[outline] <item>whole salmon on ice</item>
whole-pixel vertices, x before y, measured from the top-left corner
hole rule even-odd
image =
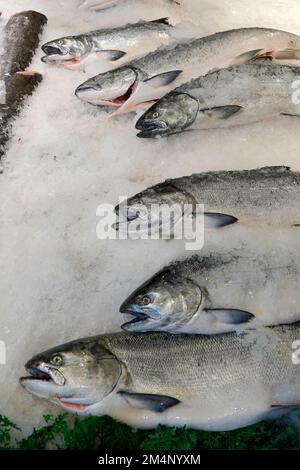
[[[192,335],[174,335],[162,333],[137,334],[119,333],[81,339],[54,348],[33,357],[26,365],[28,376],[21,378],[21,385],[28,391],[61,407],[66,410],[84,415],[107,415],[137,428],[152,428],[160,424],[180,427],[184,426],[213,431],[231,430],[252,424],[278,413],[283,413],[300,404],[300,367],[298,363],[300,354],[295,347],[300,336],[299,323],[294,325],[251,331],[240,335],[233,333],[214,336]]]
[[[45,43],[41,48],[46,55],[41,60],[46,63],[62,66],[69,69],[82,68],[88,62],[101,60],[117,64],[121,61],[128,60],[155,50],[160,46],[171,44],[175,42],[175,36],[173,33],[176,29],[169,23],[168,18],[162,18],[152,21],[141,21],[123,26],[113,28],[101,29],[77,35],[62,37]]]
[[[153,103],[175,88],[216,68],[227,67],[234,64],[241,64],[265,57],[271,57],[275,59],[300,59],[300,37],[291,33],[274,29],[260,28],[243,28],[221,32],[205,37],[188,41],[153,52],[141,58],[130,62],[114,70],[99,74],[79,85],[75,92],[77,97],[94,105],[115,107],[118,113],[133,111],[138,106],[148,107]]]

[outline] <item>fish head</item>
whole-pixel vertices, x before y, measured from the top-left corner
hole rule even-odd
[[[71,342],[36,355],[24,365],[29,375],[20,379],[20,383],[26,390],[39,397],[61,406],[69,411],[88,414],[91,407],[102,402],[105,397],[110,394],[116,385],[121,375],[121,365],[114,355],[103,346],[95,341],[88,339]]]
[[[129,314],[134,317],[131,321],[127,322],[122,325],[123,329],[130,332],[163,331],[175,332],[181,326],[189,321],[196,313],[200,306],[202,298],[201,289],[194,282],[187,278],[183,278],[165,269],[152,278],[132,293],[123,303],[120,308],[120,312],[124,314]]]
[[[77,87],[75,94],[79,99],[95,105],[119,107],[128,99],[136,82],[138,75],[137,71],[131,67],[124,66],[111,71],[99,74],[83,83]]]
[[[199,108],[198,100],[186,93],[171,92],[148,109],[138,120],[135,127],[140,131],[137,136],[141,138],[148,138],[158,136],[165,136],[182,131],[191,125],[195,121]]]
[[[43,52],[47,55],[41,58],[44,63],[59,63],[79,61],[81,57],[85,55],[88,51],[88,45],[87,40],[81,40],[80,37],[65,37],[45,43],[42,47]]]
[[[148,228],[156,228],[170,227],[171,220],[174,224],[181,219],[184,213],[188,210],[192,211],[196,207],[196,202],[193,196],[187,192],[183,191],[175,186],[170,182],[166,181],[143,191],[130,198],[126,199],[113,209],[120,219],[116,226],[119,231],[125,223],[126,231],[130,230],[130,226],[136,227],[138,223],[147,224]]]

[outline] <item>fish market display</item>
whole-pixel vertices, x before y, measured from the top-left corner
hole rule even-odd
[[[247,62],[251,60],[265,57],[297,59],[300,55],[300,37],[290,33],[273,29],[259,28],[243,28],[218,33],[205,37],[156,51],[116,69],[98,75],[84,82],[76,90],[77,97],[94,105],[110,106],[117,107],[116,113],[120,113],[132,111],[139,105],[146,107],[180,85],[207,73],[213,69]]]
[[[211,252],[207,255],[196,255],[168,266],[156,274],[132,293],[120,308],[120,313],[133,315],[133,319],[121,326],[127,331],[142,332],[154,330],[176,333],[216,334],[242,328],[256,328],[262,325],[270,325],[285,324],[300,320],[300,256],[297,250],[286,247],[278,252],[261,252],[244,247],[241,249],[236,248],[226,253]]]
[[[81,66],[88,60],[106,60],[116,63],[123,58],[127,60],[133,57],[145,54],[158,48],[159,46],[171,44],[175,40],[172,36],[173,27],[169,24],[167,17],[152,21],[141,21],[134,24],[130,24],[116,28],[92,31],[88,33],[60,38],[46,43],[41,47],[46,55],[41,61],[51,64],[61,65],[70,68]]]
[[[295,67],[284,65],[275,65],[268,63],[239,65],[215,71],[176,89],[151,107],[137,122],[136,127],[140,132],[137,137],[153,137],[159,135],[164,136],[181,132],[190,127],[202,129],[239,125],[257,121],[271,116],[284,115],[300,117],[300,103],[295,86],[300,83],[300,67]]]
[[[153,205],[163,204],[171,206],[181,207],[182,211],[174,212],[175,216],[182,217],[186,211],[196,213],[203,208],[197,208],[197,204],[204,205],[204,227],[210,229],[217,229],[237,223],[241,223],[255,226],[259,225],[290,226],[298,230],[300,223],[300,173],[283,166],[274,167],[238,171],[222,171],[206,172],[178,178],[170,179],[142,191],[134,196],[129,198],[115,208],[115,212],[119,217],[119,221],[114,228],[118,230],[130,230],[130,225],[133,220],[135,228],[137,221],[148,223],[148,215],[152,216],[148,225],[153,226],[165,223],[160,213],[151,210]]]
[[[299,339],[300,329],[298,324],[259,331],[250,331],[241,335],[233,333],[215,336],[189,335],[172,335],[161,333],[142,335],[121,333],[82,339],[57,347],[33,357],[26,365],[29,376],[21,379],[22,386],[28,391],[68,410],[82,414],[107,415],[133,426],[141,428],[151,428],[159,424],[194,427],[213,431],[230,430],[255,423],[271,415],[274,410],[284,411],[300,403],[300,367],[292,363],[293,342]]]
[[[4,152],[4,146],[8,140],[9,132],[9,123],[18,111],[25,97],[31,94],[36,86],[42,79],[40,74],[33,72],[23,72],[29,65],[39,42],[39,36],[48,19],[45,16],[35,11],[25,11],[12,16],[4,28],[4,39],[1,50],[0,67],[0,157]]]

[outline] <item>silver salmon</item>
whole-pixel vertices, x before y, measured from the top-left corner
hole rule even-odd
[[[141,58],[130,62],[123,66],[108,72],[100,74],[86,81],[77,88],[75,93],[77,97],[92,104],[117,107],[117,113],[133,111],[137,106],[149,107],[153,103],[175,88],[216,68],[226,67],[235,64],[240,64],[265,57],[296,59],[300,58],[300,37],[290,33],[274,29],[258,28],[244,28],[221,32],[205,37],[182,43],[153,52]]]
[[[247,170],[205,172],[167,180],[152,187],[148,188],[129,198],[115,208],[115,212],[119,217],[119,221],[116,226],[120,231],[123,227],[130,231],[131,222],[135,228],[138,222],[144,223],[149,220],[149,226],[154,226],[164,222],[159,213],[151,210],[152,206],[164,204],[171,207],[175,206],[180,209],[175,214],[178,218],[183,217],[186,211],[192,214],[197,213],[199,204],[204,206],[204,227],[211,229],[221,229],[226,226],[239,223],[254,226],[261,225],[285,226],[296,227],[300,226],[300,173],[283,166],[278,166]]]
[[[21,385],[28,391],[41,398],[51,401],[66,410],[85,415],[108,415],[137,428],[151,428],[160,424],[180,427],[184,426],[213,431],[229,430],[253,424],[278,412],[282,413],[300,404],[300,383],[299,348],[300,328],[298,323],[290,326],[250,331],[241,335],[233,333],[215,336],[189,335],[174,335],[159,333],[141,335],[121,333],[82,339],[57,347],[33,357],[25,366],[29,377],[21,378]]]
[[[243,248],[235,248],[228,252],[209,252],[204,255],[195,255],[182,261],[178,261],[164,268],[136,289],[123,303],[120,308],[120,313],[132,315],[133,319],[121,326],[124,330],[133,332],[162,331],[174,333],[215,334],[256,327],[291,323],[300,320],[300,259],[298,248],[294,249],[290,246],[282,247],[278,250],[261,250],[243,246]]]
[[[264,63],[244,64],[218,70],[208,74],[176,89],[164,97],[151,107],[136,123],[136,128],[140,130],[138,137],[146,137],[165,136],[182,132],[192,126],[195,129],[206,129],[246,124],[279,115],[300,117],[300,101],[299,97],[300,85],[300,67],[274,64]]]
[[[46,55],[41,59],[44,63],[59,65],[71,69],[84,67],[86,62],[98,60],[102,60],[117,64],[122,59],[128,60],[145,54],[154,50],[163,45],[168,45],[176,41],[172,36],[172,31],[173,27],[169,23],[167,18],[163,18],[152,21],[144,21],[115,28],[98,30],[78,35],[64,37],[47,42],[41,47]]]

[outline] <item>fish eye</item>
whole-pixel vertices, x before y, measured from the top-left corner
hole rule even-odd
[[[159,117],[159,113],[156,111],[151,114],[152,119],[157,119]]]
[[[141,300],[141,304],[145,306],[149,305],[151,303],[151,299],[150,296],[146,295],[142,297]]]
[[[63,360],[61,356],[57,354],[53,356],[52,356],[51,360],[51,364],[58,366],[62,364]]]

